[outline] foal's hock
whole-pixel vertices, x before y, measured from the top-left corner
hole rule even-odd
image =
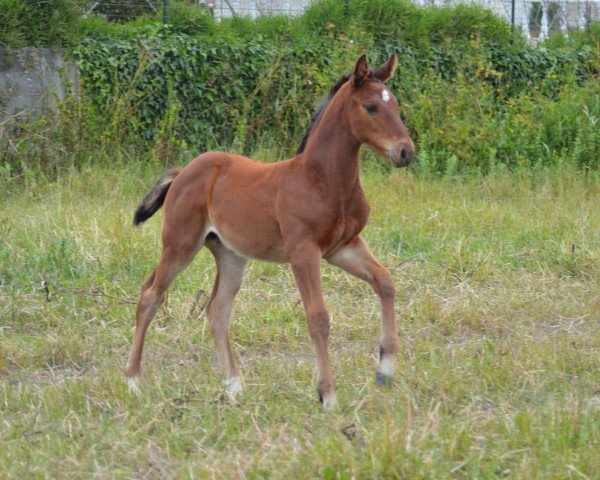
[[[395,291],[391,275],[373,256],[359,235],[367,221],[370,211],[359,180],[359,148],[364,142],[398,167],[409,165],[415,148],[399,116],[397,99],[383,84],[394,74],[397,63],[395,54],[378,69],[369,68],[364,54],[358,61],[351,76],[342,79],[332,90],[328,101],[313,117],[311,126],[297,155],[291,159],[267,165],[236,155],[219,152],[203,153],[181,170],[171,170],[163,176],[144,199],[135,214],[134,223],[142,223],[163,206],[162,252],[158,264],[143,284],[136,314],[136,325],[132,348],[125,372],[130,386],[135,389],[146,331],[175,276],[189,264],[202,246],[206,246],[216,259],[217,271],[215,285],[205,308],[220,362],[225,371],[227,392],[232,396],[241,392],[243,387],[238,367],[233,357],[229,337],[232,303],[240,287],[248,259],[290,263],[306,312],[309,332],[316,349],[318,374],[317,391],[326,411],[336,406],[334,380],[328,356],[329,317],[321,293],[320,262],[322,258],[369,283],[381,300],[380,360],[376,378],[380,385],[390,384],[399,343],[394,312]]]

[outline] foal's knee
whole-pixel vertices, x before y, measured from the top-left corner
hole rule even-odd
[[[394,299],[396,291],[393,279],[389,271],[386,267],[382,267],[378,272],[377,271],[374,280],[375,284],[375,288],[379,296],[383,299]]]
[[[165,296],[164,292],[158,293],[151,287],[141,291],[140,299],[138,305],[138,311],[142,312],[149,308],[153,309],[159,306],[164,300]]]
[[[330,329],[329,314],[324,310],[317,310],[319,311],[312,312],[308,314],[308,328],[311,338],[316,339],[328,338]]]
[[[218,318],[209,318],[209,325],[213,338],[218,338],[225,334],[227,334],[229,330],[229,324],[222,321]]]

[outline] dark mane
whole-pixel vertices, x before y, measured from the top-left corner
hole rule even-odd
[[[343,75],[338,81],[331,89],[327,96],[323,98],[319,107],[317,111],[313,114],[311,118],[309,127],[301,142],[301,143],[296,152],[296,155],[303,153],[305,149],[310,134],[319,122],[323,113],[325,109],[332,99],[342,86],[344,84],[350,79],[350,75]]]

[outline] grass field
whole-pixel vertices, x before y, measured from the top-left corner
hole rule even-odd
[[[7,187],[0,199],[0,478],[529,478],[599,478],[600,469],[600,175],[559,168],[550,173],[496,174],[486,177],[428,178],[400,170],[387,175],[374,168],[365,169],[363,181],[373,212],[364,236],[378,258],[390,268],[398,286],[397,307],[402,344],[394,386],[388,392],[374,385],[379,325],[377,299],[368,286],[324,264],[323,283],[332,318],[330,344],[340,410],[323,414],[315,389],[314,351],[289,267],[251,262],[235,308],[232,336],[247,388],[237,404],[226,400],[212,340],[201,309],[215,277],[212,257],[206,251],[176,280],[146,339],[140,395],[130,395],[121,375],[131,342],[137,291],[159,255],[160,214],[139,229],[131,226],[133,209],[161,172],[155,167],[90,167],[38,186]]]

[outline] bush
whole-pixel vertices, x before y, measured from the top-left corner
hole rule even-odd
[[[37,0],[33,1],[25,0],[0,0],[0,47],[18,48],[27,46],[42,47],[61,47],[76,43],[81,37],[81,9],[76,0],[57,0],[47,1]]]
[[[347,74],[360,54],[367,51],[372,64],[386,60],[393,51],[399,55],[400,65],[391,86],[400,99],[401,111],[416,143],[420,169],[435,172],[474,170],[485,172],[500,164],[513,168],[535,168],[568,160],[580,166],[597,167],[600,163],[599,129],[600,63],[599,28],[594,24],[590,31],[566,37],[556,36],[537,48],[489,12],[474,6],[436,9],[418,7],[403,0],[350,0],[348,15],[341,0],[326,0],[312,4],[305,14],[297,18],[271,17],[252,20],[237,17],[218,23],[197,10],[183,9],[171,17],[175,24],[163,26],[157,17],[141,17],[125,24],[112,24],[96,18],[81,23],[87,37],[71,50],[80,67],[82,82],[90,115],[84,119],[109,148],[144,148],[155,156],[172,158],[179,151],[190,157],[205,149],[220,148],[249,154],[261,148],[276,147],[282,157],[293,153],[320,98],[342,74]]]
[[[139,37],[136,41],[125,40],[109,42],[89,39],[81,44],[75,51],[87,94],[107,121],[107,135],[120,135],[124,128],[148,142],[152,142],[157,134],[160,122],[169,111],[169,98],[176,98],[181,106],[178,112],[179,133],[196,151],[235,144],[242,151],[255,145],[263,138],[271,138],[276,141],[299,137],[312,108],[312,100],[329,86],[319,72],[327,69],[323,59],[328,50],[324,43],[315,43],[312,50],[300,52],[260,39],[245,42],[193,37],[171,32],[168,26],[156,35]],[[303,65],[311,65],[307,72]]]

